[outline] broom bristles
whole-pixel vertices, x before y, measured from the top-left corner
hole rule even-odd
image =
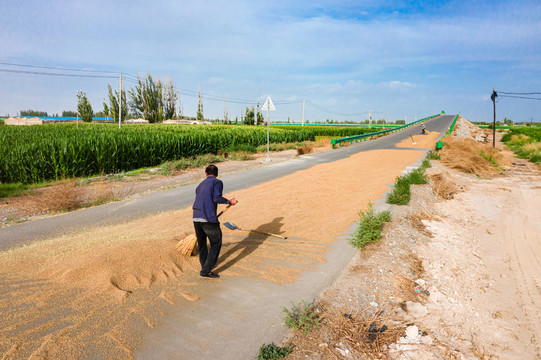
[[[193,253],[195,246],[197,242],[197,238],[194,234],[190,234],[178,242],[178,243],[176,247],[177,251],[178,251],[184,255],[191,256]]]

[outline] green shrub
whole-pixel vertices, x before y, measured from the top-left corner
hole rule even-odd
[[[426,159],[431,160],[439,160],[441,159],[441,155],[436,151],[432,150],[430,150],[427,152]]]
[[[426,169],[427,168],[431,168],[432,166],[430,162],[430,160],[426,159],[424,159],[422,163],[422,167]]]
[[[359,211],[360,221],[359,225],[349,240],[353,245],[361,249],[368,243],[378,241],[380,238],[384,222],[388,222],[391,221],[391,215],[389,211],[375,212],[372,203],[369,203],[368,209],[365,211]]]
[[[279,347],[272,343],[267,345],[265,344],[260,347],[258,356],[256,360],[273,360],[285,358],[292,350],[292,345],[287,345],[283,347]]]
[[[425,184],[428,182],[427,179],[425,172],[425,167],[422,166],[410,172],[404,176],[409,184],[417,185],[421,184]]]
[[[229,146],[227,149],[228,152],[236,152],[241,151],[251,153],[255,153],[258,151],[256,146],[249,144],[236,144]]]
[[[20,183],[2,184],[0,182],[0,198],[4,198],[5,197],[18,195],[22,193],[30,187],[29,185],[25,185]]]
[[[417,185],[422,184],[426,184],[427,180],[424,167],[419,167],[421,168],[416,169],[405,175],[396,178],[395,184],[392,190],[388,193],[386,202],[390,204],[403,205],[408,204],[411,196],[411,192],[410,187],[412,184]]]
[[[307,333],[319,327],[319,323],[321,319],[314,304],[310,302],[300,302],[297,304],[293,303],[291,310],[284,307],[282,307],[284,314],[283,320],[286,327],[295,329],[300,331],[306,334]]]

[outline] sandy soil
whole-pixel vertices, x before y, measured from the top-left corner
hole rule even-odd
[[[541,357],[540,333],[541,296],[538,276],[541,272],[541,175],[538,167],[523,160],[513,158],[511,152],[503,151],[510,165],[503,167],[504,174],[483,178],[448,169],[438,161],[432,161],[433,167],[427,170],[428,174],[441,174],[455,189],[450,201],[435,196],[433,184],[413,187],[409,206],[392,206],[393,221],[386,225],[382,240],[358,253],[341,275],[320,297],[323,321],[320,329],[308,335],[293,333],[284,341],[294,345],[295,349],[288,359],[304,358],[315,359],[391,358],[396,359],[536,359]],[[484,139],[461,119],[462,130],[457,136]],[[368,329],[373,322],[378,329],[384,325],[389,329],[384,333],[377,333],[375,341],[370,341]]]
[[[0,352],[10,358],[40,357],[46,359],[87,357],[91,354],[97,358],[130,358],[145,327],[152,327],[174,306],[181,306],[182,302],[198,300],[197,290],[199,265],[196,258],[186,258],[175,252],[175,245],[181,237],[192,232],[191,208],[152,216],[145,219],[108,227],[92,228],[0,253],[0,282],[5,290],[0,298],[0,306],[5,315],[0,320]],[[368,201],[379,198],[404,167],[418,160],[424,154],[418,151],[398,150],[379,150],[354,155],[349,158],[328,164],[322,164],[264,184],[224,195],[239,198],[239,204],[224,214],[222,221],[233,221],[238,227],[289,235],[285,240],[224,229],[224,245],[217,270],[224,276],[245,276],[262,278],[277,283],[292,282],[304,272],[323,261],[329,245],[357,219],[357,212],[367,206]]]

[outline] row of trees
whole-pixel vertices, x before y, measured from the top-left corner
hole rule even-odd
[[[170,119],[177,117],[176,106],[178,99],[178,93],[175,91],[172,80],[165,84],[159,80],[154,80],[149,73],[144,79],[139,76],[135,87],[127,92],[123,89],[120,93],[118,90],[113,90],[110,84],[108,86],[108,101],[103,101],[103,110],[100,115],[113,118],[114,121],[118,121],[119,115],[119,101],[121,101],[120,114],[122,119],[126,119],[129,115],[135,117],[142,117],[152,123],[159,123],[166,119]],[[92,107],[84,92],[80,91],[77,95],[78,102],[77,107],[79,115],[83,121],[91,121],[94,114]],[[202,103],[201,101],[201,118],[202,116]]]

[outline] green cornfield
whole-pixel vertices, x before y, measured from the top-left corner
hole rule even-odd
[[[118,173],[146,167],[155,166],[167,161],[209,153],[214,154],[231,146],[243,144],[258,146],[267,143],[266,127],[213,125],[206,126],[190,125],[124,125],[121,130],[114,124],[79,124],[78,128],[73,124],[49,124],[37,126],[22,127],[16,126],[0,126],[0,183],[19,183],[28,184],[65,178],[98,175],[102,173]],[[312,141],[317,136],[339,137],[357,135],[372,131],[366,128],[336,127],[302,127],[272,126],[270,132],[270,143]]]

